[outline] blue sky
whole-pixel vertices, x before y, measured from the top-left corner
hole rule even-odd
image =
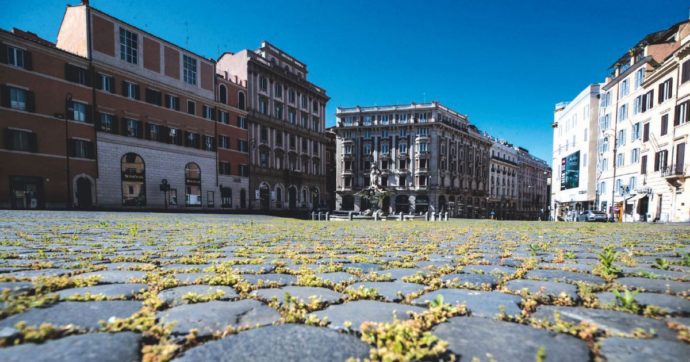
[[[493,0],[343,1],[253,1],[91,0],[93,6],[204,56],[215,58],[222,52],[256,48],[264,38],[306,63],[311,81],[327,89],[330,98],[327,125],[334,124],[336,106],[379,105],[437,100],[461,113],[467,114],[471,122],[493,135],[529,149],[532,153],[550,162],[552,133],[550,126],[555,103],[571,99],[589,84],[603,81],[609,65],[647,33],[665,28],[688,17],[688,2],[679,0],[573,1],[497,1]],[[3,2],[0,25],[4,29],[17,28],[32,31],[49,40],[55,41],[65,5],[78,1],[24,0]]]

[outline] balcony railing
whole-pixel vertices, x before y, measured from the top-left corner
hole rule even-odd
[[[676,164],[663,168],[661,171],[661,176],[663,177],[670,178],[684,176],[688,174],[688,168],[689,168],[687,164]]]

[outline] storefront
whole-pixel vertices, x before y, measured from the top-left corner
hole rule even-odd
[[[11,208],[16,209],[41,209],[44,207],[43,184],[43,177],[21,176],[10,176],[10,192]]]

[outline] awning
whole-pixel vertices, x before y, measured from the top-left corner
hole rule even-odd
[[[638,194],[626,200],[626,203],[631,203],[636,201],[640,199],[649,196],[646,194]]]

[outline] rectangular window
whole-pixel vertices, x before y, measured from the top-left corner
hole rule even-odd
[[[300,123],[303,128],[306,128],[307,124],[307,117],[308,117],[306,113],[302,112],[301,115],[301,121]]]
[[[209,151],[215,151],[215,140],[213,136],[204,136],[203,139],[203,146],[204,150]]]
[[[69,147],[70,157],[90,159],[94,159],[93,147],[93,143],[89,141],[76,139],[71,139],[69,143]]]
[[[192,115],[196,115],[196,111],[195,108],[196,104],[194,101],[188,100],[187,105],[187,113]]]
[[[102,74],[99,74],[99,81],[98,88],[101,90],[106,91],[111,93],[115,93],[115,82],[114,77]]]
[[[9,129],[5,129],[5,140],[4,144],[6,149],[11,150],[29,152],[37,152],[37,145],[36,134],[29,131]]]
[[[259,100],[259,112],[266,115],[268,114],[268,102],[267,98],[263,97],[260,97]]]
[[[265,77],[261,76],[259,76],[259,89],[264,92],[267,92],[268,88],[268,81]]]
[[[419,143],[419,152],[422,153],[427,153],[428,151],[428,143],[423,142],[425,143]]]
[[[132,64],[138,64],[138,35],[135,33],[123,28],[120,28],[119,40],[120,42],[120,58],[125,61]]]
[[[182,145],[182,134],[181,130],[173,128],[169,128],[168,138],[168,142],[169,144]]]
[[[214,118],[213,112],[213,108],[210,107],[206,105],[203,105],[202,109],[203,117],[207,119],[213,120]]]
[[[619,117],[618,121],[621,122],[627,119],[628,114],[627,113],[628,109],[626,104],[619,106]]]
[[[640,173],[644,175],[647,173],[647,155],[645,155],[641,157],[641,171]]]
[[[643,137],[642,141],[644,142],[648,142],[649,140],[649,123],[645,123],[643,126]]]
[[[161,126],[160,126],[156,124],[149,123],[148,125],[147,123],[147,133],[146,137],[148,140],[159,141],[161,140]]]
[[[111,114],[104,113],[100,113],[99,116],[99,126],[98,128],[100,131],[116,133],[117,131],[117,126],[115,121],[115,117]]]
[[[381,145],[381,152],[384,156],[385,155],[389,154],[389,145],[386,143],[385,143]]]
[[[633,106],[633,114],[636,114],[641,113],[642,109],[642,96],[638,96],[634,99]]]
[[[249,175],[249,166],[245,164],[246,165],[238,165],[238,170],[241,177],[248,177]]]
[[[219,135],[218,138],[218,147],[221,148],[225,149],[229,149],[230,144],[229,137],[221,135]]]
[[[197,85],[197,60],[194,58],[183,54],[183,76],[184,82],[193,85]]]
[[[682,70],[681,83],[685,83],[686,81],[690,80],[690,60],[686,60],[682,65]]]
[[[128,119],[124,119],[125,123],[125,134],[123,135],[130,137],[142,138],[141,126],[141,122],[136,120]]]
[[[4,90],[9,90],[9,106],[13,109],[17,110],[24,111],[28,110],[28,91],[21,89],[13,87],[4,87],[3,86]]]
[[[225,111],[219,111],[219,116],[218,121],[221,123],[225,124],[229,124],[229,113]]]
[[[83,85],[89,85],[87,73],[86,69],[79,67],[66,63],[65,66],[65,76],[66,80]]]
[[[281,98],[282,100],[282,94],[283,88],[281,84],[276,82],[274,86],[274,94],[276,98]]]
[[[621,86],[621,90],[618,98],[620,99],[621,98],[628,95],[629,91],[629,86],[628,79],[626,79],[622,81]]]
[[[145,98],[146,102],[152,104],[160,106],[162,105],[162,93],[159,91],[147,88],[145,94]]]
[[[639,155],[640,151],[639,148],[635,148],[631,150],[631,154],[630,161],[631,159],[631,164],[635,164],[635,163],[639,162]]]
[[[248,128],[248,126],[246,118],[238,116],[237,119],[237,126],[241,128],[246,129]]]
[[[289,108],[288,113],[288,119],[291,124],[295,124],[296,120],[296,113],[295,109],[291,108]]]
[[[72,101],[70,107],[71,105],[72,112],[70,112],[69,119],[80,122],[87,122],[88,118],[88,106],[84,103]]]
[[[666,114],[661,117],[661,124],[660,135],[662,136],[667,134],[668,132],[668,114]]]
[[[284,119],[283,118],[283,105],[279,103],[277,103],[275,104],[274,113],[274,117],[280,120]]]
[[[185,132],[185,145],[186,147],[195,148],[199,148],[200,144],[200,135],[196,133],[190,132]]]
[[[638,89],[642,84],[644,80],[644,74],[645,70],[644,67],[639,69],[638,69],[635,74],[635,89]]]
[[[676,126],[687,123],[690,119],[690,101],[686,101],[676,106],[676,109],[674,122],[674,126]]]
[[[626,144],[626,134],[625,130],[620,130],[618,131],[617,144],[618,146],[622,146]]]
[[[648,110],[653,108],[654,98],[654,90],[650,90],[642,96],[642,107],[641,112],[645,112]]]
[[[669,79],[665,81],[659,85],[658,103],[660,104],[665,101],[671,98],[672,96],[672,78],[669,78]]]
[[[248,142],[245,140],[238,140],[238,150],[241,152],[247,152],[249,151],[248,146]]]
[[[140,97],[139,92],[139,87],[138,85],[128,81],[123,81],[122,83],[123,89],[122,88],[123,96],[132,99],[139,100]]]
[[[26,57],[29,53],[22,49],[15,47],[7,45],[0,45],[1,46],[5,46],[7,50],[7,59],[3,59],[3,62],[7,62],[10,65],[22,68],[28,68],[26,62]]]
[[[402,142],[399,146],[399,152],[402,154],[406,154],[407,152],[407,144],[403,143]]]
[[[166,105],[165,103],[166,108],[179,111],[180,110],[179,97],[173,95],[167,94],[165,99],[166,101]]]
[[[634,124],[633,125],[631,131],[631,141],[634,141],[640,139],[640,123],[638,122]]]
[[[296,94],[294,90],[292,89],[290,89],[288,93],[288,99],[289,103],[294,104],[295,104],[296,96]]]
[[[230,175],[231,173],[231,165],[229,162],[221,161],[219,163],[219,174],[224,175]]]

